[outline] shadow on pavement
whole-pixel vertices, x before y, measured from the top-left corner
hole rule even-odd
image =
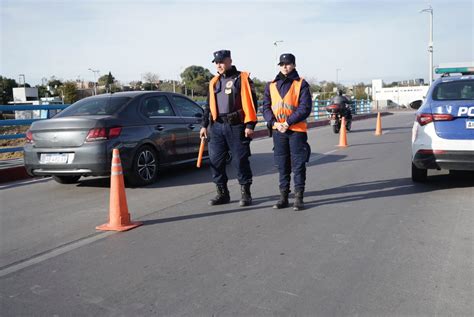
[[[200,169],[196,168],[195,163],[190,163],[177,166],[167,167],[160,172],[157,182],[141,188],[149,189],[166,188],[164,187],[191,185],[196,184],[203,184],[212,182],[211,172],[209,165],[209,160],[204,160],[203,165]],[[261,176],[276,173],[278,172],[274,164],[273,152],[267,153],[252,154],[251,158],[251,165],[254,176]],[[83,178],[74,186],[81,187],[89,187],[106,188],[110,187],[110,177],[96,177],[92,178]],[[318,153],[312,153],[311,158],[317,158],[319,155],[321,158],[309,162],[306,166],[312,166],[335,162],[344,159],[348,155],[322,155]],[[230,163],[227,169],[229,179],[236,179],[236,170]],[[126,184],[127,189],[132,187]]]
[[[443,175],[429,176],[427,183],[415,183],[409,178],[405,178],[368,182],[350,184],[339,187],[317,191],[311,191],[305,193],[307,208],[315,207],[325,205],[351,202],[368,199],[388,197],[409,195],[448,189],[453,188],[462,188],[474,186],[474,173],[466,173],[463,175]],[[322,199],[318,199],[311,201],[311,197],[320,197],[326,195],[334,195],[337,194],[348,194],[345,196],[341,196]]]
[[[382,122],[382,130],[385,131],[405,130],[410,130],[412,129],[411,125],[410,127],[396,127],[384,128]],[[373,132],[375,133],[375,127],[371,129],[353,129],[349,132],[352,133],[371,132]]]

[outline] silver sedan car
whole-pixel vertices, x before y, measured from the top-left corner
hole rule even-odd
[[[75,183],[83,176],[93,176],[108,175],[110,170],[112,151],[115,147],[119,149],[125,176],[129,184],[136,186],[151,184],[157,180],[160,168],[172,165],[195,161],[199,150],[200,141],[199,130],[204,110],[197,104],[183,95],[164,92],[122,92],[95,96],[83,99],[71,105],[51,119],[34,122],[27,133],[24,151],[24,162],[28,173],[33,176],[51,176],[60,183]]]

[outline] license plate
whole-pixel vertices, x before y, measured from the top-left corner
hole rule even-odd
[[[42,153],[40,157],[40,163],[43,164],[64,164],[71,163],[73,158],[74,154],[68,153]],[[73,157],[70,159],[71,155]]]
[[[470,119],[466,120],[466,129],[474,129],[474,120],[468,120]]]

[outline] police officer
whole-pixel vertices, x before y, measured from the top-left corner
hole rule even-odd
[[[210,82],[207,102],[200,132],[201,138],[207,138],[208,128],[209,126],[209,141],[208,146],[212,176],[217,188],[217,196],[209,201],[210,206],[230,203],[230,197],[227,185],[228,179],[226,172],[226,159],[230,150],[232,156],[232,160],[238,172],[238,180],[241,187],[241,195],[240,206],[247,206],[251,204],[252,200],[250,189],[252,182],[252,173],[249,160],[250,152],[250,143],[257,120],[256,111],[257,99],[249,73],[239,71],[232,64],[231,53],[228,49],[214,52],[213,62],[216,66],[217,74]]]
[[[290,175],[293,170],[294,178],[295,199],[293,209],[298,210],[304,209],[303,199],[306,177],[306,163],[309,159],[310,149],[307,140],[307,128],[306,119],[311,111],[312,101],[308,83],[304,79],[300,78],[295,68],[295,55],[288,53],[280,55],[280,71],[274,80],[266,85],[263,106],[263,115],[268,125],[273,128],[274,156],[279,172],[279,180],[280,198],[273,208],[278,209],[289,207],[288,197],[290,190]]]

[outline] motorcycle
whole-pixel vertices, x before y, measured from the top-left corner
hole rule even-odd
[[[332,127],[334,133],[337,134],[339,133],[341,127],[342,117],[345,117],[346,113],[346,109],[345,105],[337,104],[332,104],[326,107],[326,111],[329,112],[330,116],[330,124]],[[351,119],[347,120],[346,118],[346,130],[350,132],[351,126]]]

